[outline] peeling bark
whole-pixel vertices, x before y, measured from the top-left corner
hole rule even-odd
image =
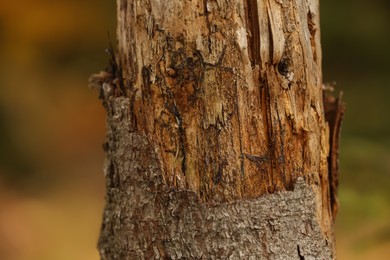
[[[157,147],[153,146],[146,136],[139,133],[130,124],[129,99],[122,97],[106,101],[106,107],[110,110],[108,139],[105,172],[108,178],[107,204],[104,215],[99,248],[102,259],[231,259],[332,259],[334,255],[332,241],[324,237],[316,215],[316,198],[312,188],[300,176],[296,181],[291,191],[283,191],[255,198],[221,203],[211,202],[203,203],[194,191],[175,189],[167,187]]]
[[[336,186],[331,189],[329,172],[330,132],[324,113],[319,26],[319,1],[293,0],[194,0],[190,1],[118,0],[118,48],[114,72],[96,75],[90,79],[101,90],[101,98],[108,114],[108,132],[105,147],[107,155],[105,171],[107,182],[107,201],[99,246],[102,259],[198,258],[225,259],[330,259],[334,258],[333,225],[332,210]]]

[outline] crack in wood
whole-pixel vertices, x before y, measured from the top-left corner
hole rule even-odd
[[[168,108],[170,111],[175,117],[177,121],[178,126],[179,144],[182,157],[181,167],[182,173],[185,177],[186,173],[186,157],[185,142],[186,144],[185,136],[185,132],[183,126],[183,122],[182,118],[178,109],[175,101],[173,101],[173,105],[168,107]]]
[[[262,156],[258,156],[254,155],[244,154],[243,156],[249,160],[257,163],[265,163],[270,161],[270,157],[268,155]]]
[[[249,31],[247,34],[248,50],[249,56],[251,63],[252,67],[260,64],[260,37],[259,18],[258,11],[257,0],[245,0],[244,5],[246,16],[246,20],[247,28]]]

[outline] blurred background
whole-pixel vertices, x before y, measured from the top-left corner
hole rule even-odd
[[[108,58],[104,50],[109,45],[107,31],[115,42],[115,1],[95,0],[31,0],[9,1],[0,1],[0,124],[0,259],[59,260],[64,259],[99,259],[96,247],[104,201],[104,182],[102,168],[104,157],[101,146],[105,135],[105,115],[96,92],[89,90],[87,80],[90,75],[106,67]],[[348,107],[343,126],[341,146],[341,180],[340,195],[341,207],[336,226],[337,245],[339,259],[387,259],[390,254],[390,134],[390,2],[386,0],[339,0],[321,1],[321,27],[323,50],[324,82],[337,82],[336,88],[343,91]]]

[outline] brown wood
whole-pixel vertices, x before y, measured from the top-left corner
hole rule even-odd
[[[341,131],[341,124],[346,109],[346,105],[342,101],[342,91],[337,98],[336,98],[331,95],[325,95],[324,102],[325,112],[325,116],[330,128],[330,154],[328,158],[329,173],[330,193],[330,198],[332,214],[332,217],[335,218],[338,211],[339,205],[338,200],[339,172],[339,142]]]
[[[278,252],[275,258],[312,256],[316,259],[328,259],[334,257],[332,205],[336,191],[330,188],[328,163],[330,130],[325,118],[323,99],[318,1],[244,0],[146,0],[118,0],[118,47],[116,60],[109,71],[91,77],[91,83],[100,89],[102,100],[108,114],[108,133],[106,146],[107,203],[99,248],[103,259],[158,258],[186,258],[234,256],[241,250],[244,256],[260,256],[270,258]],[[300,240],[296,235],[285,244],[285,250],[277,250],[271,254],[271,249],[285,232],[298,229],[301,224],[306,227]],[[258,215],[259,232],[254,235],[237,227],[252,217],[254,212]],[[285,210],[292,216],[302,214],[307,217],[305,221],[293,217],[284,219],[282,209],[286,200],[291,202]],[[233,244],[234,231],[242,239],[254,239],[250,246]],[[278,222],[279,230],[271,236],[273,225],[263,226],[270,218]],[[227,251],[222,252],[207,247],[206,241],[217,243]],[[223,239],[217,239],[218,228],[226,227],[228,235]],[[297,182],[301,183],[302,192],[296,192]],[[307,209],[298,207],[300,198]],[[313,241],[299,243],[312,236]],[[215,217],[221,214],[232,220]],[[257,243],[263,245],[254,253]],[[321,251],[313,250],[321,243]],[[185,250],[185,243],[193,249]],[[274,200],[273,193],[281,194]],[[273,210],[273,204],[282,211]]]

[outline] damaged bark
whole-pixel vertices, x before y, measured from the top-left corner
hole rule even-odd
[[[221,0],[163,1],[117,0],[118,24],[118,47],[113,69],[91,77],[91,84],[100,89],[100,96],[107,111],[107,132],[105,173],[107,180],[107,200],[99,243],[101,259],[196,259],[200,258],[223,259],[330,259],[334,258],[333,222],[336,202],[337,186],[330,175],[337,171],[337,144],[340,119],[335,119],[330,131],[324,112],[319,25],[319,1],[251,0]]]

